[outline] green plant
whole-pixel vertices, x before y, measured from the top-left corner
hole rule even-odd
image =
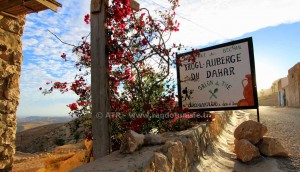
[[[75,132],[74,137],[74,139],[76,140],[76,144],[77,143],[80,137],[80,133],[79,132]]]
[[[57,138],[54,143],[58,146],[63,146],[65,144],[65,140],[60,138]]]

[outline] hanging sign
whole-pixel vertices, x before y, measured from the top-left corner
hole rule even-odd
[[[177,55],[177,61],[180,63],[177,65],[179,104],[182,108],[186,108],[190,110],[212,110],[257,109],[258,105],[256,84],[254,58],[252,38],[247,38],[202,49],[199,50],[201,54],[195,55],[190,52]]]

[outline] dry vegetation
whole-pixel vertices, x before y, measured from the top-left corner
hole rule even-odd
[[[71,152],[67,154],[63,155],[55,155],[45,159],[44,162],[44,168],[38,170],[37,172],[65,172],[70,170],[74,168],[84,164],[83,161],[85,157],[85,152],[87,151],[82,150],[75,153],[76,152]]]
[[[86,145],[82,142],[77,144],[60,146],[54,149],[54,151],[50,153],[31,154],[19,152],[17,152],[13,166],[13,172],[65,172],[84,164],[84,161],[87,153],[86,146],[90,145]]]
[[[26,151],[26,146],[28,145],[32,145],[33,141],[37,139],[37,138],[42,136],[64,125],[63,123],[58,123],[56,124],[52,124],[41,126],[34,128],[32,128],[28,130],[21,132],[17,133],[16,136],[16,142],[17,150],[23,151],[21,150],[25,149]]]

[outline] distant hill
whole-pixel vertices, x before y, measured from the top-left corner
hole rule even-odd
[[[26,119],[22,119],[23,127],[32,127],[23,131],[17,132],[16,137],[16,150],[19,151],[29,153],[43,152],[47,152],[52,150],[57,146],[68,144],[73,144],[80,140],[84,139],[87,128],[76,119],[70,121],[71,117],[66,119],[54,117],[29,117]],[[66,120],[69,122],[62,122],[58,123],[56,122]],[[45,124],[47,125],[37,126],[39,124]]]
[[[63,123],[65,123],[71,121],[72,119],[71,117],[65,116],[59,117],[61,116],[30,116],[26,117],[17,117],[17,133],[22,131],[37,127],[50,124]]]

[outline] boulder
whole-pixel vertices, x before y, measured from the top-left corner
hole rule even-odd
[[[93,146],[93,142],[94,141],[90,140],[85,139],[84,142],[84,143],[86,150],[91,151]]]
[[[167,141],[160,149],[161,153],[162,153],[166,156],[168,160],[172,165],[172,167],[170,171],[183,171],[179,169],[186,169],[188,164],[187,163],[186,159],[184,158],[186,154],[186,150],[184,146],[181,141]]]
[[[160,172],[167,171],[171,171],[171,167],[172,165],[169,161],[167,157],[163,154],[159,152],[155,152],[154,155],[153,159],[150,166],[150,171],[162,171]]]
[[[258,143],[267,132],[268,131],[266,126],[261,124],[257,122],[252,120],[249,120],[242,123],[236,128],[234,132],[234,136],[237,140],[246,139],[250,141],[250,142],[254,144]]]
[[[84,160],[83,162],[85,163],[88,163],[94,160],[93,155],[93,141],[91,140],[86,139],[85,138],[84,143],[86,149],[85,153]]]
[[[244,139],[236,141],[235,150],[235,152],[237,156],[237,158],[243,162],[248,162],[254,159],[255,158],[259,157],[260,155],[259,149],[256,147],[250,142],[247,140]]]
[[[159,134],[146,134],[145,137],[144,141],[144,145],[155,145],[164,144],[166,142],[166,138],[163,137]]]
[[[287,152],[279,141],[279,140],[275,138],[265,137],[259,142],[258,146],[261,153],[267,156],[275,156],[284,157],[288,157],[288,152]]]
[[[120,153],[125,153],[123,154],[132,153],[141,148],[144,143],[145,135],[136,133],[136,132],[132,130],[128,130],[123,136],[121,140]]]

